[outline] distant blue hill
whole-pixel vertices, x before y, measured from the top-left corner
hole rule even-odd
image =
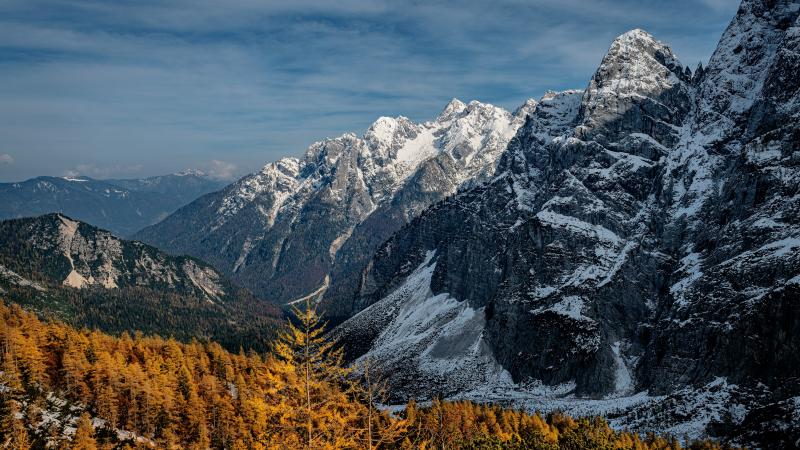
[[[0,219],[31,217],[54,212],[59,212],[102,228],[107,229],[120,236],[129,236],[140,229],[158,222],[182,206],[205,194],[222,188],[226,183],[212,179],[200,172],[191,171],[182,173],[136,179],[98,180],[87,177],[53,177],[45,176],[14,183],[0,183]]]

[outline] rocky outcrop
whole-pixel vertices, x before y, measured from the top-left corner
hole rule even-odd
[[[234,294],[233,290],[213,268],[195,259],[170,257],[149,246],[133,241],[124,241],[108,232],[59,214],[53,214],[31,219],[23,219],[3,222],[0,226],[0,234],[7,238],[9,244],[3,252],[4,265],[20,271],[37,273],[43,279],[77,289],[101,288],[110,289],[128,286],[160,287],[202,297],[211,302],[221,301]],[[11,252],[15,249],[24,249],[32,261],[18,261]],[[26,264],[41,264],[41,268],[25,270]]]
[[[744,1],[706,69],[696,76],[680,64],[668,47],[639,29],[616,38],[574,110],[569,102],[552,102],[551,112],[540,105],[510,143],[500,160],[494,178],[434,205],[385,242],[362,273],[356,303],[361,311],[333,332],[354,349],[352,357],[365,356],[384,363],[398,397],[426,398],[433,394],[550,404],[581,412],[609,413],[607,399],[617,399],[613,415],[621,426],[647,423],[696,436],[709,433],[732,437],[738,425],[763,420],[764,411],[784,410],[800,392],[798,309],[800,294],[800,233],[797,84],[795,71],[799,7],[795,2]],[[697,397],[710,399],[696,409],[704,420],[692,422],[679,411]],[[785,443],[798,434],[797,426],[777,431]]]

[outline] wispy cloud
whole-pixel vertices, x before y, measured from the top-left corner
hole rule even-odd
[[[0,154],[0,165],[9,165],[14,163],[14,159],[10,154],[4,153],[5,154]]]
[[[79,164],[73,168],[63,171],[63,176],[87,176],[95,178],[110,178],[122,176],[130,176],[130,175],[141,171],[143,167],[141,164],[125,165],[116,165],[99,167],[93,164]]]
[[[210,177],[215,179],[227,181],[228,180],[232,180],[235,176],[239,175],[237,165],[229,162],[217,160],[213,160],[207,163],[200,164],[201,169]]]
[[[234,173],[253,170],[283,155],[299,155],[311,142],[348,131],[362,131],[379,115],[404,115],[416,120],[430,120],[451,97],[478,99],[510,108],[549,89],[583,87],[613,38],[630,28],[643,27],[671,45],[683,60],[692,65],[707,58],[736,7],[737,0],[717,0],[664,2],[629,0],[505,0],[496,2],[435,0],[405,4],[383,0],[265,2],[258,0],[182,0],[127,2],[104,0],[6,0],[0,4],[0,147],[25,148],[13,168],[0,172],[4,180],[77,169],[79,164],[92,164],[96,174],[117,167],[116,176],[137,176],[171,172],[213,160],[229,162]]]

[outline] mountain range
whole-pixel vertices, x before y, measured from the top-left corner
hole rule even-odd
[[[742,433],[800,415],[798,300],[800,294],[799,113],[798,3],[744,0],[707,66],[691,70],[682,64],[669,47],[641,29],[616,38],[585,90],[554,93],[527,102],[513,114],[489,105],[452,101],[435,121],[417,125],[403,118],[381,118],[361,137],[350,134],[311,145],[303,159],[284,159],[214,194],[199,199],[135,236],[173,253],[186,253],[208,260],[256,292],[282,304],[316,294],[338,327],[332,332],[349,349],[350,357],[374,360],[388,376],[396,401],[435,396],[481,399],[604,413],[620,426],[643,427],[696,436],[708,433],[748,440]],[[798,437],[797,421],[782,431]]]
[[[196,301],[191,311],[222,311],[215,317],[235,327],[248,317],[262,317],[266,325],[274,307],[313,299],[332,322],[331,336],[345,346],[349,362],[369,362],[374,371],[384,374],[394,403],[440,397],[512,404],[519,407],[607,417],[615,427],[664,432],[683,437],[715,436],[739,444],[765,448],[798,448],[800,439],[800,81],[800,3],[788,0],[744,0],[708,63],[693,70],[683,65],[668,45],[639,28],[615,38],[585,89],[546,93],[511,112],[489,104],[452,100],[433,121],[417,124],[404,117],[378,119],[363,135],[349,134],[311,144],[302,158],[284,158],[221,189],[209,191],[157,222],[140,220],[134,238],[150,245],[123,240],[59,214],[1,223],[0,240],[16,245],[0,255],[3,289],[28,292],[31,299],[51,289],[78,297],[71,304],[88,304],[84,293],[169,288]],[[115,308],[142,308],[145,314],[173,314],[175,301],[161,309],[126,297],[103,309],[116,316]],[[31,306],[57,311],[58,302],[36,300]],[[235,282],[268,302],[253,301]],[[172,319],[153,328],[180,329]]]
[[[493,179],[432,206],[384,243],[361,273],[354,316],[334,330],[356,357],[379,361],[398,397],[428,398],[432,395],[514,402],[532,407],[603,413],[619,427],[655,429],[679,435],[717,435],[768,448],[794,448],[800,440],[800,320],[800,77],[798,3],[746,1],[725,31],[707,67],[692,72],[680,63],[668,46],[639,29],[617,37],[583,93],[578,108],[560,115],[534,110],[501,157]]]
[[[226,183],[209,177],[199,171],[190,170],[173,174],[135,179],[116,179],[98,180],[83,176],[51,177],[44,176],[13,183],[0,183],[0,219],[29,217],[58,212],[109,230],[120,236],[128,236],[144,227],[158,222],[182,206],[209,192],[222,188]]]
[[[431,204],[463,188],[490,178],[493,174],[495,162],[536,102],[528,101],[513,114],[498,107],[476,101],[466,104],[454,98],[434,121],[418,124],[403,117],[378,119],[361,137],[349,134],[315,143],[307,149],[303,158],[285,158],[266,166],[259,172],[246,177],[220,191],[203,196],[160,222],[135,234],[134,238],[152,244],[173,254],[189,254],[206,260],[258,295],[278,303],[286,303],[314,292],[340,278],[349,280],[356,276],[376,248],[394,232]]]

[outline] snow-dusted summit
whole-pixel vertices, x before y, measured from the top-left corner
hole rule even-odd
[[[513,114],[499,107],[474,101],[467,104],[453,98],[434,121],[415,123],[404,117],[382,117],[375,121],[363,135],[347,134],[311,144],[302,158],[285,158],[265,166],[260,172],[247,176],[217,193],[208,195],[185,207],[155,226],[142,230],[136,237],[174,253],[194,255],[211,262],[257,293],[278,302],[288,301],[314,291],[334,278],[350,276],[353,270],[360,271],[373,249],[425,208],[462,188],[487,180],[494,174],[496,161],[529,113],[536,109],[537,101],[530,100]]]
[[[765,448],[795,448],[800,440],[798,397],[800,393],[800,138],[800,31],[800,5],[795,1],[745,0],[706,68],[692,72],[682,65],[667,46],[639,29],[616,38],[584,93],[555,95],[542,99],[500,157],[492,179],[431,206],[381,246],[360,276],[354,302],[357,313],[333,333],[352,350],[352,358],[367,357],[388,375],[397,401],[436,395],[516,403],[525,407],[567,410],[577,414],[604,414],[616,425],[693,436],[714,435]]]

